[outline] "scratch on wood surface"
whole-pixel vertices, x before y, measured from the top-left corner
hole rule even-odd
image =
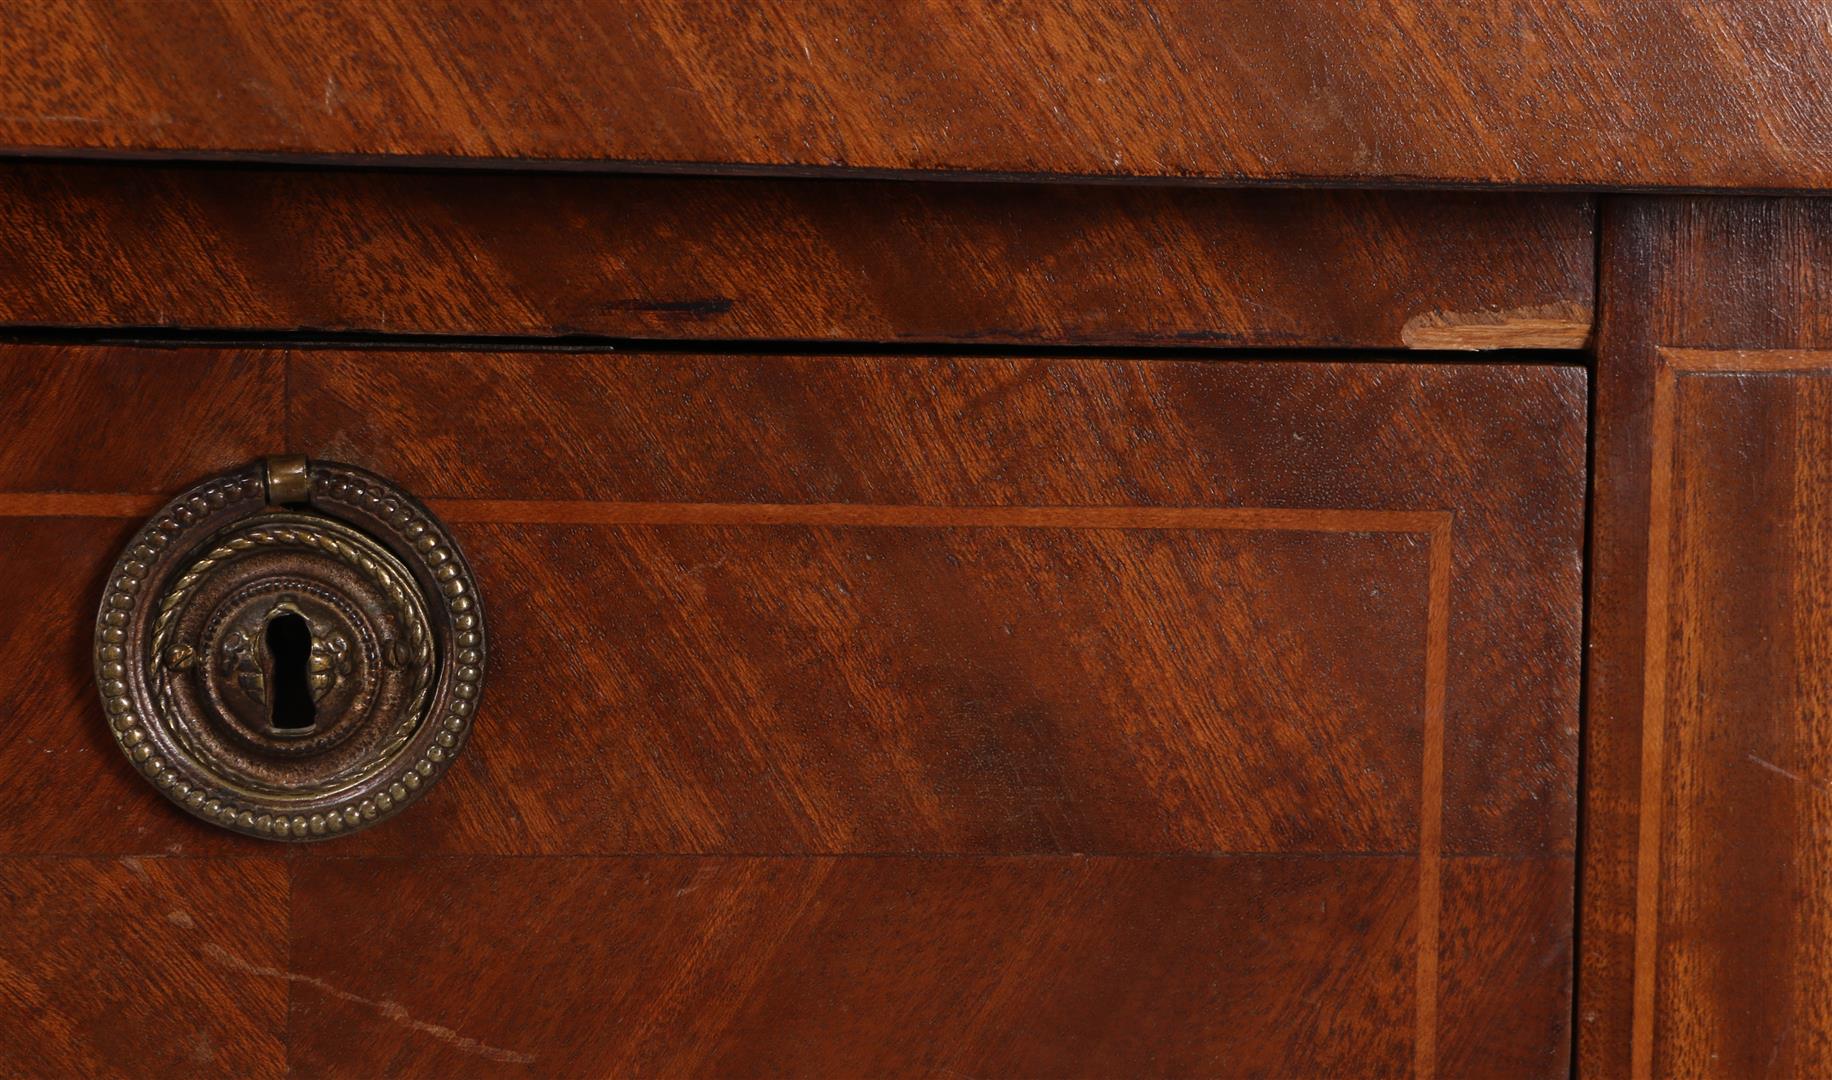
[[[1746,753],[1746,759],[1760,768],[1798,783],[1807,784],[1811,786],[1822,787],[1827,786],[1814,782],[1794,771],[1778,765],[1766,759],[1752,753]]]
[[[279,979],[310,986],[338,999],[376,1009],[385,1017],[412,1030],[432,1036],[457,1048],[495,1061],[512,1064],[529,1064],[537,1060],[534,1056],[488,1045],[447,1027],[415,1019],[399,1004],[391,1001],[371,999],[342,990],[322,979],[276,968],[253,964],[214,943],[203,944],[204,954],[215,962],[246,974]]]
[[[1527,307],[1466,312],[1431,311],[1410,318],[1401,328],[1401,340],[1410,349],[1453,350],[1480,350],[1526,348],[1578,349],[1588,343],[1594,314],[1590,305],[1568,301]]]

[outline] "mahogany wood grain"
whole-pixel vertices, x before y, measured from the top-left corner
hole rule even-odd
[[[1284,508],[1309,514],[1306,527],[1334,531],[1333,512],[1375,513],[1360,528],[1416,534],[1421,526],[1380,513],[1454,513],[1448,666],[1447,743],[1445,845],[1455,852],[1557,852],[1571,850],[1575,617],[1583,375],[1571,368],[1083,361],[713,357],[298,351],[289,362],[295,404],[289,446],[374,467],[428,498],[474,542],[542,563],[560,559],[607,587],[640,563],[605,514],[648,503],[683,526],[717,506],[797,505],[803,545],[836,544],[824,557],[861,559],[877,543],[940,572],[963,531],[871,535],[870,524],[943,529],[947,518],[895,519],[899,507],[1088,507],[1053,518],[1001,518],[990,525],[1061,526],[1060,540],[1008,537],[1005,558],[1083,561],[1098,553],[1068,527],[1111,525],[1100,507]],[[1188,545],[1226,542],[1185,522],[1159,546],[1180,589],[1196,579]],[[700,546],[718,535],[703,527],[678,550],[652,549],[656,569],[692,584]],[[63,514],[26,473],[0,479],[13,512]],[[1295,583],[1306,558],[1255,543],[1262,579]],[[781,575],[794,546],[730,568],[733,584]],[[554,513],[592,530],[525,527],[476,532],[466,519],[547,521]],[[104,381],[110,360],[184,355],[109,348],[90,357],[91,377]],[[483,567],[508,599],[534,590],[523,571]],[[570,619],[588,627],[601,609],[585,593],[553,585],[554,598],[582,597]],[[87,670],[67,664],[62,701],[79,701]],[[173,432],[153,428],[136,460],[155,461]],[[274,447],[259,426],[244,437],[242,457]],[[822,503],[861,507],[851,519],[820,519]],[[542,849],[538,817],[509,831]],[[564,621],[543,630],[528,600],[529,635],[564,634]],[[1107,555],[1140,558],[1150,548],[1130,539]],[[592,561],[597,550],[620,552],[625,570]],[[1133,523],[1160,528],[1180,523],[1147,515]],[[519,495],[534,506],[472,501]],[[1094,604],[1094,594],[1068,595],[1060,604]],[[786,675],[787,653],[761,662]],[[102,470],[94,487],[115,488],[119,479]],[[1441,479],[1428,480],[1421,468],[1442,461]],[[237,353],[239,364],[258,367],[260,353]],[[719,424],[697,403],[719,403]],[[730,514],[701,524],[744,525]]]
[[[1608,204],[1599,384],[1580,1022],[1582,1068],[1592,1075],[1822,1076],[1832,1069],[1832,961],[1826,947],[1832,921],[1823,899],[1832,887],[1826,793],[1832,754],[1823,737],[1832,501],[1823,463],[1832,451],[1832,390],[1832,308],[1832,207],[1808,199],[1636,199]]]
[[[1574,922],[1573,861],[1556,858],[1471,857],[1446,859],[1444,867],[1441,952],[1439,1074],[1447,1078],[1571,1076],[1571,977],[1573,944],[1567,932]]]
[[[1275,532],[1193,511],[1175,525],[1102,525],[1006,526],[960,511],[948,526],[778,524],[702,527],[687,516],[638,527],[487,526],[458,532],[482,573],[496,642],[490,712],[503,720],[430,796],[441,800],[402,828],[351,838],[344,852],[1392,852],[1417,848],[1421,817],[1443,799],[1421,771],[1422,746],[1443,741],[1442,718],[1427,716],[1432,540],[1445,518],[1421,513],[1392,532],[1363,521],[1347,534],[1295,512]],[[1304,796],[1268,799],[1268,788]]]
[[[205,349],[107,351],[86,347],[43,346],[19,348],[0,345],[0,490],[14,492],[72,491],[99,494],[170,494],[193,479],[247,461],[252,447],[277,445],[285,434],[284,364],[279,353],[238,354]]]
[[[1454,511],[1454,560],[1472,587],[1453,589],[1450,716],[1470,734],[1450,741],[1446,774],[1451,806],[1446,843],[1459,852],[1569,850],[1573,675],[1561,659],[1574,647],[1582,374],[1573,368],[1449,368],[1226,363],[817,358],[672,357],[661,365],[637,356],[393,354],[384,365],[356,353],[318,351],[293,356],[294,442],[324,456],[364,460],[463,522],[469,498],[629,504],[826,504],[1053,507],[1152,506]],[[482,506],[495,521],[525,518],[533,508]]]
[[[138,527],[139,517],[104,519],[63,516],[62,505],[49,507],[58,517],[0,517],[0,675],[0,854],[173,855],[262,852],[261,847],[244,843],[147,798],[151,790],[118,749],[105,726],[93,722],[103,707],[94,685],[92,647],[96,606],[116,556]],[[0,512],[19,508],[0,498]],[[61,504],[72,496],[43,496]]]
[[[385,828],[286,854],[295,874],[290,961],[243,968],[292,994],[290,1065],[336,1076],[439,1069],[690,1068],[693,1052],[725,1071],[1080,1071],[1073,1062],[1163,1071],[1335,1072],[1557,1075],[1565,1069],[1585,373],[1570,366],[1000,358],[93,348],[6,347],[20,365],[76,354],[65,395],[160,358],[176,381],[199,356],[286,388],[283,446],[374,467],[430,499],[472,553],[493,618],[492,688],[470,749],[419,806]],[[67,647],[48,652],[37,634],[9,640],[0,707],[32,717],[0,745],[6,851],[37,854],[271,852],[191,821],[138,783],[107,748],[82,655],[90,601],[70,603],[132,522],[95,515],[161,490],[164,446],[184,432],[125,419],[137,446],[62,473],[0,458],[0,551],[26,587],[0,593],[0,626],[49,626]],[[65,822],[44,821],[43,776],[92,794],[93,806]],[[275,449],[268,421],[237,411],[242,456]],[[756,981],[744,996],[710,973],[738,970]],[[500,911],[550,897],[520,923]],[[710,1024],[697,1052],[682,1023]]]
[[[122,758],[105,731],[83,720],[99,710],[87,653],[104,576],[139,520],[179,487],[283,444],[285,423],[284,362],[279,353],[37,346],[0,348],[0,488],[12,494],[0,495],[0,796],[0,852],[175,854],[232,850],[214,830],[182,824],[145,801],[144,783]]]
[[[1470,348],[1580,347],[1588,336],[1594,277],[1593,202],[1577,196],[1286,192],[1031,185],[681,179],[364,171],[354,172],[14,163],[0,167],[0,260],[34,272],[0,276],[0,322],[20,326],[300,329],[434,334],[1268,346]]]
[[[108,859],[0,857],[0,1071],[9,1076],[278,1078],[287,1075],[288,943],[289,882],[284,862],[274,859]]]
[[[715,0],[458,4],[384,0],[337,4],[236,0],[204,6],[56,0],[22,6],[0,25],[0,149],[17,153],[359,158],[492,164],[535,162],[629,168],[920,171],[1242,181],[1795,188],[1832,188],[1832,69],[1822,6],[1815,2],[1625,4],[1607,0],[1388,0],[1350,7],[1293,0],[1132,4],[1111,0],[1024,0],[996,5],[868,5],[802,0],[736,6]]]
[[[1405,859],[1236,856],[1216,858],[671,858],[422,860],[313,860],[296,864],[292,1060],[311,1075],[541,1075],[555,1070],[595,1074],[849,1076],[955,1075],[1402,1076],[1413,1074],[1411,987],[1392,975],[1413,957],[1415,875]],[[1460,999],[1445,1039],[1466,1051],[1451,1076],[1563,1075],[1563,1045],[1532,1025],[1563,1014],[1561,934],[1519,956],[1517,926],[1494,920],[1499,905],[1539,926],[1542,906],[1568,905],[1569,865],[1456,860],[1453,880],[1481,902],[1456,908],[1445,938],[1459,968],[1509,989]],[[1507,1057],[1529,1032],[1539,1052]],[[1523,1022],[1519,999],[1540,998]]]

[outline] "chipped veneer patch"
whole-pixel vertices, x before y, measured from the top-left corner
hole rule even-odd
[[[1479,350],[1527,348],[1576,349],[1585,347],[1592,331],[1593,313],[1591,306],[1568,301],[1536,306],[1468,312],[1427,312],[1408,319],[1401,329],[1401,339],[1408,348],[1436,350]]]

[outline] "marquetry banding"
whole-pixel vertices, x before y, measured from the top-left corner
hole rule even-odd
[[[1631,1076],[1638,1080],[1653,1078],[1660,938],[1660,882],[1666,788],[1666,743],[1669,702],[1668,644],[1673,630],[1669,606],[1673,583],[1672,552],[1675,518],[1673,493],[1680,449],[1677,438],[1679,381],[1683,378],[1717,375],[1798,373],[1824,375],[1832,372],[1832,352],[1804,350],[1720,350],[1665,348],[1656,350],[1650,434],[1650,473],[1640,772],[1636,853],[1633,990],[1631,1004]]]
[[[1453,554],[1453,513],[1445,510],[1411,510],[1261,507],[985,506],[830,504],[634,503],[575,500],[508,500],[434,499],[426,505],[443,520],[468,524],[531,524],[621,526],[810,526],[814,527],[1171,529],[1345,533],[1397,533],[1423,535],[1428,541],[1428,588],[1418,856],[1415,1073],[1422,1078],[1435,1075],[1437,1057],[1445,743]],[[416,552],[438,552],[438,541],[428,542],[432,524],[357,483],[337,480],[314,497],[383,517]],[[415,776],[430,780],[462,745],[474,707],[473,685],[459,686],[441,713],[442,734],[414,766]],[[98,509],[87,496],[36,494],[0,497],[0,515],[60,516],[66,500],[77,517]],[[467,582],[453,603],[458,649],[481,656],[482,630],[467,600],[476,588]],[[392,791],[354,808],[365,824],[400,808]],[[257,817],[246,831],[314,829],[316,822]],[[424,785],[408,785],[408,798]]]

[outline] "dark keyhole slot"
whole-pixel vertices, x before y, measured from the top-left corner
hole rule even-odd
[[[309,661],[312,639],[309,625],[303,617],[292,613],[281,613],[266,623],[265,640],[271,671],[270,722],[276,730],[296,730],[309,728],[315,723],[315,705],[311,696],[309,682]]]

